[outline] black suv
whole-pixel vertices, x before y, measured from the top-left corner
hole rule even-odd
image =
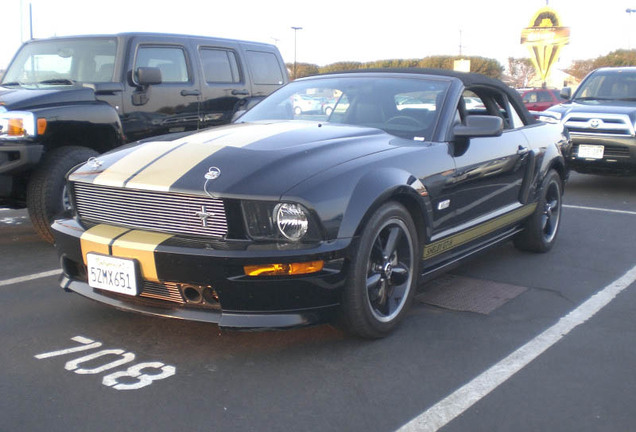
[[[164,34],[126,33],[117,35],[66,37],[28,41],[19,49],[8,68],[0,85],[0,205],[13,208],[27,207],[35,228],[42,238],[52,242],[50,224],[54,218],[68,208],[64,176],[69,169],[91,157],[129,142],[165,134],[190,131],[228,123],[238,111],[244,111],[289,81],[287,71],[277,48],[273,45],[216,38]]]
[[[550,108],[545,112],[562,121],[569,131],[573,142],[572,152],[568,159],[569,164],[576,172],[602,174],[636,174],[636,67],[622,67],[618,68],[601,68],[587,75],[572,98],[568,87],[561,92],[570,101]]]

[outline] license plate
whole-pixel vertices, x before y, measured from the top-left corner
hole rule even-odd
[[[137,263],[135,260],[102,255],[99,254],[87,253],[87,264],[88,282],[91,287],[118,293],[130,295],[138,295],[138,278]]]
[[[578,157],[581,158],[602,159],[604,155],[604,146],[600,145],[590,145],[580,144],[578,151]]]

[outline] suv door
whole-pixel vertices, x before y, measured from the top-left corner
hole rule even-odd
[[[245,68],[242,64],[237,50],[233,47],[199,46],[198,53],[203,73],[201,113],[201,127],[209,127],[230,122],[234,113],[238,110],[244,99],[250,96],[249,82]]]
[[[197,130],[199,123],[199,100],[201,93],[198,80],[193,68],[192,61],[185,46],[181,44],[145,41],[137,44],[129,59],[128,78],[129,91],[124,100],[124,114],[122,118],[122,126],[129,142],[151,136],[188,130]],[[141,67],[148,68],[158,68],[161,72],[161,83],[144,86],[138,85],[135,72]]]

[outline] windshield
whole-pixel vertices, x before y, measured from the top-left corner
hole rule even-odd
[[[300,119],[377,128],[400,137],[419,140],[429,139],[437,120],[439,109],[450,83],[446,80],[430,78],[395,78],[361,77],[348,77],[317,78],[293,82],[275,92],[238,119],[238,123],[268,120],[287,120]]]
[[[629,71],[623,70],[608,70],[596,72],[581,84],[574,98],[576,100],[611,100],[636,101],[636,70]]]
[[[72,84],[76,82],[113,82],[114,65],[117,47],[117,41],[113,38],[92,38],[90,39],[60,39],[36,41],[25,45],[20,50],[4,75],[2,85],[64,85]]]

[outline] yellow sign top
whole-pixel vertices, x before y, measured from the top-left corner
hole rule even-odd
[[[532,55],[531,59],[538,73],[543,81],[546,81],[551,69],[552,65],[558,60],[558,56],[562,47],[569,43],[570,31],[569,27],[561,27],[559,15],[552,9],[548,7],[544,7],[537,12],[532,19],[529,26],[521,31],[521,43],[527,46]]]

